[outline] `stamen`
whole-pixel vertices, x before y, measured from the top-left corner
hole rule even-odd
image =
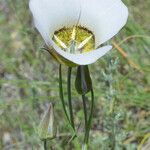
[[[55,34],[54,36],[55,40],[65,49],[67,49],[67,48],[66,44],[59,39]]]
[[[74,26],[73,29],[71,37],[71,40],[75,40],[76,36],[76,26]]]
[[[88,37],[78,45],[77,49],[79,50],[83,48],[89,41],[92,37],[94,35],[92,35]]]

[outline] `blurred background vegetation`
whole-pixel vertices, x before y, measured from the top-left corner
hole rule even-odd
[[[73,83],[73,103],[76,127],[79,127],[80,140],[76,139],[72,144],[66,144],[69,140],[68,134],[70,130],[64,115],[59,97],[58,84],[58,69],[59,65],[55,62],[49,54],[41,49],[44,43],[38,32],[34,29],[31,15],[29,11],[27,0],[0,0],[0,150],[42,150],[43,146],[35,130],[39,124],[42,115],[51,101],[54,105],[55,122],[58,132],[64,136],[49,142],[50,149],[59,150],[81,150],[83,126],[84,122],[83,115],[82,103],[81,99],[76,92]],[[123,0],[129,6],[130,16],[126,27],[122,30],[118,36],[111,41],[115,48],[107,55],[94,64],[90,65],[90,69],[92,76],[95,93],[95,105],[94,116],[90,140],[90,150],[111,150],[111,138],[110,134],[112,128],[115,135],[115,150],[150,150],[150,64],[150,0]],[[112,103],[109,99],[110,94],[107,84],[107,76],[114,78],[115,84],[113,84],[115,101],[114,111],[115,111],[113,118],[108,114]],[[111,73],[108,70],[111,60],[117,60],[117,63]],[[64,75],[64,88],[66,88],[66,67],[63,67]],[[72,81],[74,83],[75,73],[75,68]],[[112,127],[112,121],[115,121],[115,126]]]

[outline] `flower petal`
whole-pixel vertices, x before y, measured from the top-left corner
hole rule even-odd
[[[100,58],[106,54],[106,53],[112,49],[112,46],[111,45],[105,46],[102,47],[92,51],[80,54],[73,54],[66,52],[62,50],[52,41],[50,42],[52,43],[47,43],[47,44],[52,46],[58,54],[65,58],[66,59],[78,65],[86,65],[91,64],[95,62]]]
[[[49,36],[53,34],[56,30],[60,29],[65,26],[67,27],[70,26],[76,25],[79,19],[79,24],[93,31],[96,38],[96,46],[97,46],[105,42],[110,39],[116,34],[118,33],[120,29],[124,26],[127,20],[128,16],[128,10],[121,0],[30,0],[29,6],[34,18],[35,25],[43,37],[45,41],[49,40]]]
[[[60,29],[65,26],[66,27],[75,25],[78,21],[78,20],[80,13],[81,8],[79,3],[78,0],[30,0],[29,5],[31,11],[33,15],[35,25],[37,29],[38,29],[45,41],[48,40],[49,40],[49,36],[51,36],[56,30]]]
[[[56,30],[60,29],[65,26],[68,27],[72,26],[78,23],[83,26],[94,32],[96,40],[96,46],[100,45],[100,44],[105,42],[111,38],[118,33],[120,29],[124,26],[127,20],[128,16],[128,11],[127,7],[123,4],[121,0],[30,0],[29,6],[34,18],[35,25],[41,34],[45,41],[48,46],[52,46],[58,54],[70,61],[76,64],[81,65],[85,65],[90,64],[94,62],[101,57],[106,53],[113,47],[109,46],[106,46],[90,52],[81,54],[71,54],[62,50],[52,41],[51,37]]]
[[[81,7],[82,5],[81,16],[80,21],[81,25],[85,26],[92,31],[93,31],[96,38],[96,46],[97,46],[105,42],[110,39],[116,34],[117,34],[122,27],[126,24],[128,16],[128,10],[121,0],[81,0],[82,2]]]

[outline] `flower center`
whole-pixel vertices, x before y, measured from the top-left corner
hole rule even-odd
[[[65,27],[59,30],[54,32],[53,38],[52,38],[55,43],[62,49],[67,52],[74,54],[82,53],[91,51],[95,49],[95,37],[93,33],[89,30],[86,28],[79,26],[75,26],[73,27],[67,28]]]

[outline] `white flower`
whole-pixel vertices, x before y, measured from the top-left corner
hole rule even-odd
[[[121,0],[30,0],[29,5],[31,11],[33,15],[35,25],[38,30],[41,34],[45,41],[48,47],[53,47],[52,54],[56,59],[62,62],[66,61],[73,64],[80,65],[87,65],[93,63],[108,52],[108,51],[112,49],[111,45],[100,47],[99,46],[104,43],[110,39],[119,32],[122,27],[126,24],[128,16],[128,10]],[[89,52],[81,52],[83,48],[93,40],[95,45],[90,46],[94,49],[86,50]],[[70,37],[70,42],[67,46],[68,40],[62,41],[65,36],[65,31],[67,35],[72,28],[72,31]],[[85,34],[89,32],[89,35],[81,38],[83,41],[77,41],[76,36],[82,36],[81,29]],[[54,33],[61,33],[62,28],[64,29],[64,33],[61,38]],[[80,35],[77,35],[77,30]]]

